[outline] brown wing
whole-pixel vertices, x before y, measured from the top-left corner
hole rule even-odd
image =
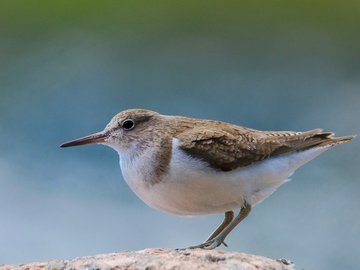
[[[320,129],[313,130],[305,132],[272,132],[260,131],[242,128],[232,129],[227,128],[226,131],[217,126],[209,128],[196,127],[179,134],[177,137],[180,141],[180,148],[190,156],[204,160],[213,168],[224,171],[229,171],[239,167],[247,166],[270,157],[290,152],[305,150],[317,146],[329,146],[350,140],[354,137],[332,138],[333,133],[322,133]]]

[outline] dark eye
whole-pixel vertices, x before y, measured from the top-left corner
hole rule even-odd
[[[122,128],[124,128],[126,130],[131,130],[134,126],[135,125],[133,120],[132,119],[129,119],[125,120],[122,124]]]

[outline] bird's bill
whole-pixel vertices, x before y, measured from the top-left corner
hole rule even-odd
[[[77,146],[91,144],[100,143],[104,143],[108,135],[106,132],[102,131],[102,132],[95,133],[88,136],[71,141],[64,143],[59,147],[63,147],[61,148],[68,147]]]

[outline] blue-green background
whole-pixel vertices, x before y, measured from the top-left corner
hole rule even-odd
[[[165,114],[176,114],[222,120],[265,130],[306,130],[321,127],[341,135],[357,134],[360,130],[360,1],[53,1],[27,1],[1,0],[0,5],[0,264],[71,258],[79,256],[152,247],[183,247],[201,242],[222,219],[221,215],[187,218],[168,215],[147,207],[131,192],[122,179],[117,155],[112,149],[99,146],[59,149],[59,143],[101,130],[114,114],[122,110],[136,107],[152,109]],[[277,258],[293,259],[299,269],[357,269],[360,262],[360,170],[359,139],[350,143],[336,147],[302,168],[292,176],[292,181],[282,187],[266,201],[255,207],[250,217],[233,232],[227,240],[231,250],[247,252]]]

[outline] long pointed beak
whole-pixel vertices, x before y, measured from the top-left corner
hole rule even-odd
[[[103,143],[108,136],[108,133],[103,131],[102,131],[88,136],[71,141],[64,143],[61,145],[59,146],[63,148],[65,147],[69,147],[83,145],[99,143]]]

